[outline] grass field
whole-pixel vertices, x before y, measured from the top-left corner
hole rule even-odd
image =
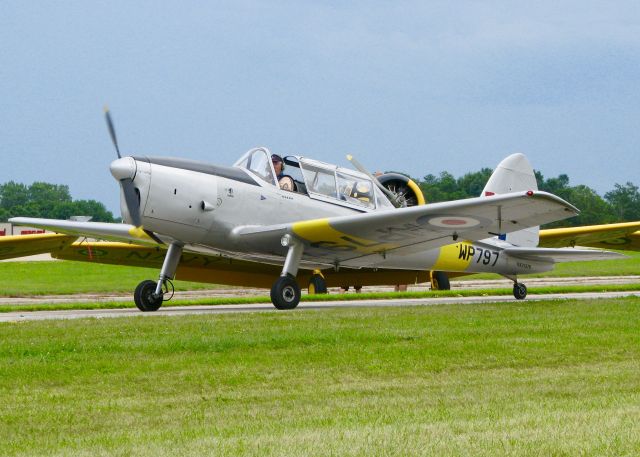
[[[640,455],[640,298],[601,301],[572,301],[402,308],[348,309],[176,317],[135,318],[0,324],[0,455],[147,456],[255,455],[278,456],[549,455]]]
[[[141,268],[67,261],[63,262],[0,262],[0,296],[16,296],[54,294],[132,292],[140,281],[147,279],[156,279],[159,273],[158,269]],[[595,276],[640,275],[640,253],[626,252],[631,258],[612,261],[582,262],[559,264],[554,271],[545,274],[524,276],[521,278],[534,277]],[[210,289],[218,286],[211,284],[184,282],[175,281],[176,290],[187,290]],[[473,275],[456,279],[498,278],[498,275]]]
[[[0,296],[16,296],[54,294],[93,293],[132,292],[141,281],[147,279],[157,280],[159,269],[121,266],[70,261],[30,261],[28,262],[0,262]],[[176,290],[212,289],[218,286],[211,284],[175,281]]]

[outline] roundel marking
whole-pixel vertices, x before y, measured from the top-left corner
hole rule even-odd
[[[447,228],[468,228],[476,226],[480,224],[478,220],[470,217],[450,216],[440,216],[428,219],[428,224],[436,227]]]

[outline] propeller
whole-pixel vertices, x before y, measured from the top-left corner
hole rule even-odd
[[[392,204],[397,208],[406,206],[406,202],[404,198],[401,194],[394,193],[382,185],[375,176],[374,176],[360,163],[351,155],[349,153],[346,157],[353,165],[357,169],[368,176],[374,183],[389,199]]]
[[[131,219],[131,223],[138,228],[142,225],[140,210],[139,192],[136,188],[133,181],[135,176],[136,168],[135,160],[129,156],[123,159],[120,153],[116,135],[109,109],[105,106],[104,111],[109,132],[113,143],[117,153],[118,159],[111,164],[111,171],[114,176],[120,183],[123,193],[127,210]]]
[[[122,158],[120,153],[116,135],[115,131],[108,106],[105,105],[104,110],[107,124],[111,139],[113,143],[117,153],[118,158]]]

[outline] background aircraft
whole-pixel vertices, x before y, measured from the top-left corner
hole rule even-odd
[[[41,243],[53,243],[53,257],[150,266],[162,263],[158,281],[143,280],[134,291],[135,304],[145,312],[159,309],[175,278],[221,283],[271,287],[271,300],[278,309],[296,308],[300,298],[300,283],[308,283],[311,291],[325,292],[327,285],[425,282],[431,270],[468,273],[494,272],[514,280],[514,297],[523,299],[527,292],[517,275],[551,270],[555,262],[612,258],[620,255],[611,252],[580,249],[537,248],[539,225],[577,215],[578,209],[556,196],[538,190],[531,165],[522,154],[515,154],[502,161],[487,183],[481,197],[426,205],[416,184],[397,173],[374,178],[353,160],[360,172],[300,156],[284,157],[286,177],[276,176],[271,153],[265,148],[250,149],[231,167],[167,157],[122,157],[108,111],[107,124],[119,158],[109,168],[121,187],[122,224],[24,218],[11,218],[13,223],[48,229],[66,235],[42,235],[32,240]],[[20,252],[19,245],[35,250],[26,240],[7,239],[1,242],[13,257]],[[76,237],[89,237],[112,241],[108,243],[72,243]],[[286,178],[293,190],[281,189],[278,181]]]

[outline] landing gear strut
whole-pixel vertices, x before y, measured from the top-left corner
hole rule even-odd
[[[281,244],[288,249],[281,275],[271,288],[271,301],[276,308],[282,310],[295,309],[299,303],[301,295],[300,287],[295,279],[303,252],[303,244],[293,238],[289,235],[284,235],[281,240]]]
[[[167,251],[159,277],[158,283],[151,280],[142,281],[136,288],[134,294],[134,301],[139,310],[146,312],[149,311],[157,311],[161,306],[163,302],[165,293],[168,291],[168,285],[174,277],[182,252],[182,245],[177,243],[172,243]]]

